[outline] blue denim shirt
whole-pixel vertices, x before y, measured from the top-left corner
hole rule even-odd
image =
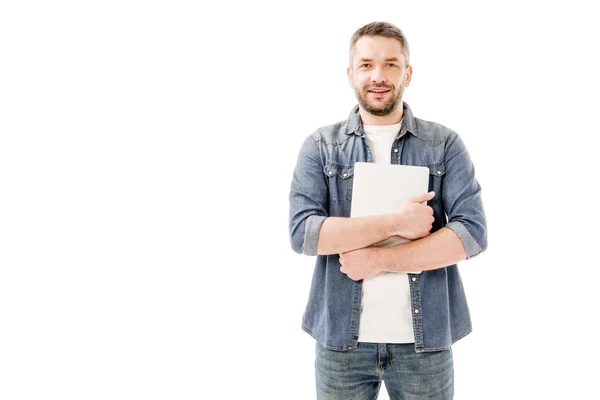
[[[289,233],[293,250],[302,254],[316,256],[318,237],[322,223],[329,216],[349,217],[351,208],[353,171],[355,162],[374,162],[364,131],[357,105],[347,120],[321,128],[306,138],[302,146],[293,175],[290,194]],[[391,154],[393,164],[424,166],[430,168],[429,189],[437,194],[428,204],[434,211],[433,233],[444,226],[455,232],[461,240],[469,260],[487,248],[486,222],[481,197],[481,188],[475,177],[474,167],[464,144],[457,133],[439,124],[415,118],[409,106],[403,102],[404,113],[399,136],[393,143]],[[416,352],[436,351],[449,348],[451,344],[470,333],[472,329],[469,311],[458,267],[454,264],[439,269],[424,271],[420,274],[408,274]],[[357,347],[362,295],[362,281],[353,281],[340,271],[339,254],[317,256],[309,297],[302,323],[302,328],[328,349],[349,350]]]

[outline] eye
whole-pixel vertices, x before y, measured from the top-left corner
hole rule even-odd
[[[387,65],[394,68],[398,67],[398,65],[394,63],[390,63]]]
[[[364,63],[360,65],[360,68],[366,68],[370,67],[370,64],[368,63]]]

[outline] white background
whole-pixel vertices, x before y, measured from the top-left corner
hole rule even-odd
[[[355,29],[374,20],[388,20],[403,29],[412,49],[413,80],[404,97],[417,117],[442,123],[460,133],[475,164],[488,217],[489,250],[460,265],[475,331],[454,345],[456,399],[592,398],[598,369],[598,210],[598,97],[597,20],[587,2],[386,2],[230,2],[207,5],[200,2],[162,1],[47,2],[7,1],[0,6],[0,399],[202,399],[215,398],[314,399],[314,342],[300,327],[315,259],[293,253],[288,240],[288,193],[297,154],[303,139],[319,127],[345,119],[355,102],[345,76],[348,42]]]

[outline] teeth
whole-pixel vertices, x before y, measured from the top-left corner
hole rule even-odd
[[[379,93],[387,92],[387,90],[372,90],[372,92]]]

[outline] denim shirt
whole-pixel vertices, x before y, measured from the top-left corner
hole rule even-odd
[[[317,257],[308,301],[302,323],[302,328],[324,346],[333,350],[348,350],[357,348],[362,294],[362,280],[354,281],[340,271],[339,254],[316,255],[320,227],[328,216],[349,217],[351,208],[353,172],[355,162],[373,162],[373,157],[363,128],[358,106],[351,111],[348,120],[321,128],[306,138],[301,148],[293,175],[290,193],[289,231],[292,248],[295,252]],[[486,222],[481,197],[481,188],[475,177],[475,170],[465,145],[457,133],[439,124],[415,118],[409,106],[403,102],[403,118],[399,136],[392,145],[391,163],[429,167],[429,191],[435,191],[435,197],[427,203],[435,211],[432,233],[445,226],[455,232],[462,242],[468,259],[478,255],[487,248]],[[457,264],[415,274],[408,273],[416,353],[448,349],[453,343],[471,332],[472,328],[469,310]]]

